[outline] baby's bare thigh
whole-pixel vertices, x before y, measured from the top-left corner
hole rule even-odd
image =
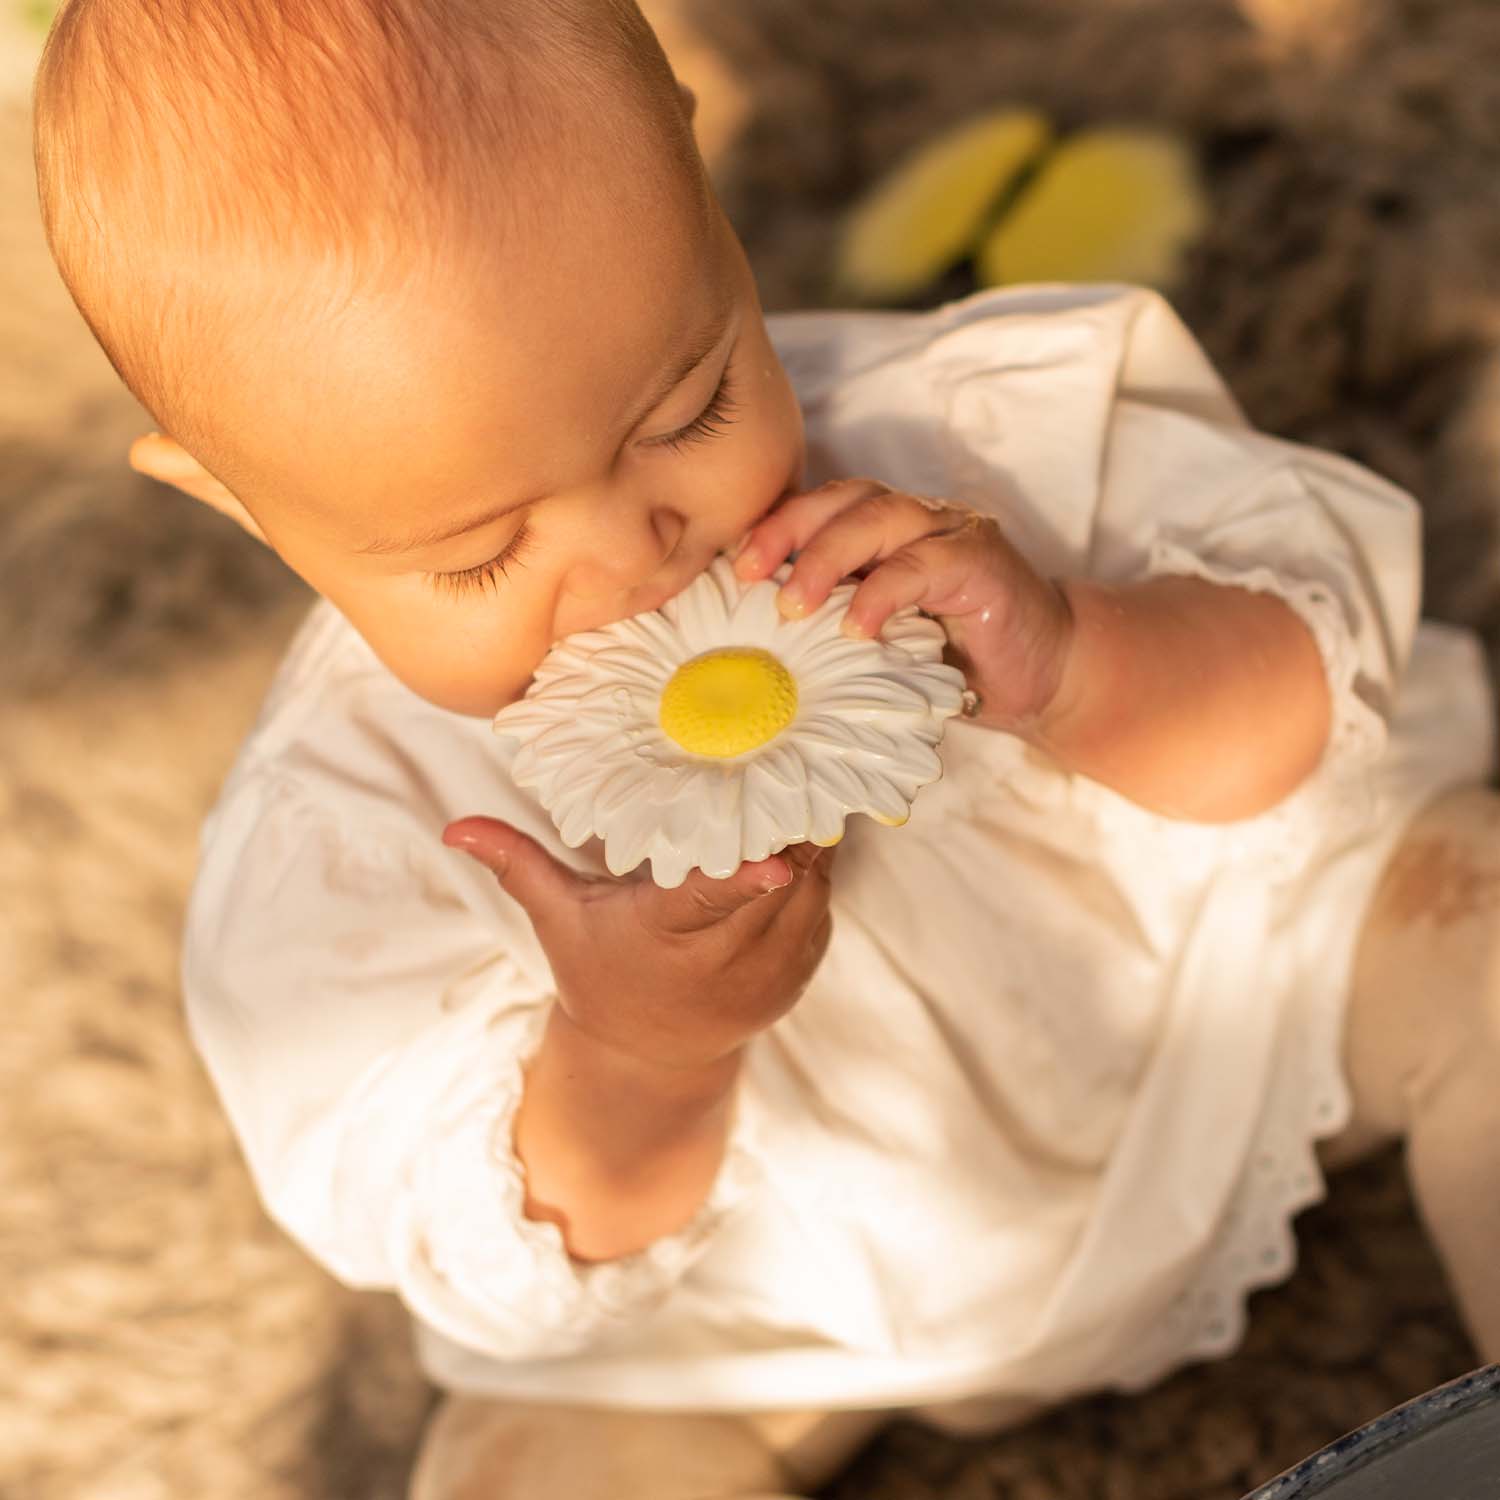
[[[1457,1067],[1495,1049],[1500,1026],[1500,795],[1481,786],[1444,793],[1414,820],[1385,870],[1364,923],[1356,953],[1345,1035],[1345,1063],[1353,1098],[1353,1116],[1349,1130],[1321,1148],[1325,1164],[1338,1167],[1407,1132],[1415,1105]]]

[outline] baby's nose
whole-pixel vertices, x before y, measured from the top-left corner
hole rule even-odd
[[[673,553],[686,528],[686,521],[677,511],[665,508],[661,508],[653,512],[652,521],[653,529],[661,544],[659,561],[663,561]]]
[[[601,592],[634,590],[647,582],[673,553],[686,530],[686,520],[670,508],[658,507],[632,517],[620,516],[599,534],[595,555]]]

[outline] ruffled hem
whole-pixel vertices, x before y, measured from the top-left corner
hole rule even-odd
[[[1298,1253],[1292,1220],[1326,1196],[1326,1181],[1316,1153],[1316,1144],[1343,1131],[1351,1115],[1351,1098],[1342,1067],[1342,1024],[1345,1001],[1344,985],[1330,984],[1309,1000],[1303,1024],[1279,1046],[1259,1130],[1215,1242],[1158,1323],[1159,1335],[1116,1375],[1115,1385],[1130,1392],[1147,1388],[1181,1365],[1228,1356],[1245,1335],[1248,1299],[1256,1291],[1285,1281],[1295,1268]]]
[[[470,1043],[478,1052],[446,1094],[421,1158],[412,1166],[402,1237],[408,1246],[402,1295],[424,1320],[460,1344],[501,1358],[548,1357],[575,1352],[660,1302],[708,1246],[725,1220],[747,1200],[761,1175],[748,1118],[737,1106],[723,1165],[702,1206],[687,1225],[630,1255],[594,1264],[571,1258],[559,1225],[525,1217],[526,1173],[514,1149],[514,1121],[523,1095],[525,1069],[541,1047],[552,1001],[491,1016]]]

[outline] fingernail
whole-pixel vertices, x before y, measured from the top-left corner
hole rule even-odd
[[[776,601],[778,609],[785,619],[800,619],[807,614],[807,604],[801,586],[796,583],[789,583],[779,591]]]
[[[509,864],[506,854],[502,851],[485,848],[476,834],[466,829],[455,833],[444,832],[443,839],[444,844],[465,853],[483,864],[498,876],[503,877]]]
[[[758,571],[763,565],[764,559],[758,547],[750,546],[736,553],[734,557],[734,567],[737,572]]]
[[[840,624],[840,630],[843,635],[852,639],[870,639],[870,633],[863,625],[851,615],[846,614]]]
[[[792,883],[793,875],[789,867],[783,862],[782,868],[787,871],[784,877],[778,877],[768,871],[762,878],[762,893],[768,893],[786,887]]]

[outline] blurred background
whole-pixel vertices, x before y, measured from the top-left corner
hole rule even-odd
[[[175,944],[201,820],[307,596],[299,583],[231,525],[127,469],[128,443],[154,425],[120,387],[51,269],[37,222],[29,143],[29,80],[52,7],[43,0],[0,0],[0,968],[7,1026],[0,1058],[0,1497],[30,1500],[397,1500],[430,1394],[413,1367],[404,1317],[388,1298],[341,1290],[267,1222],[181,1026]],[[1055,145],[1123,129],[1170,142],[1191,180],[1124,177],[1117,213],[1172,228],[1155,273],[1260,427],[1348,452],[1417,493],[1428,515],[1428,613],[1478,626],[1496,661],[1500,613],[1500,5],[1476,0],[647,0],[670,56],[700,98],[699,137],[773,310],[865,299],[917,307],[971,290],[986,273],[977,236],[997,232],[996,183],[987,184],[963,248],[926,247],[905,282],[851,279],[849,234],[862,225],[886,259],[906,263],[927,188],[909,178],[896,208],[871,209],[910,153],[938,150],[973,116],[1024,108],[1043,118]],[[1253,1297],[1248,1341],[1228,1362],[1184,1371],[1151,1393],[1082,1401],[1010,1436],[965,1444],[905,1425],[884,1434],[825,1495],[841,1500],[1232,1500],[1340,1433],[1474,1364],[1390,1154],[1336,1180],[1330,1200],[1301,1219],[1301,1264],[1291,1284]],[[1064,210],[1030,234],[1029,274],[1045,271],[1085,187],[1045,155]],[[939,163],[949,196],[973,192],[974,161]]]

